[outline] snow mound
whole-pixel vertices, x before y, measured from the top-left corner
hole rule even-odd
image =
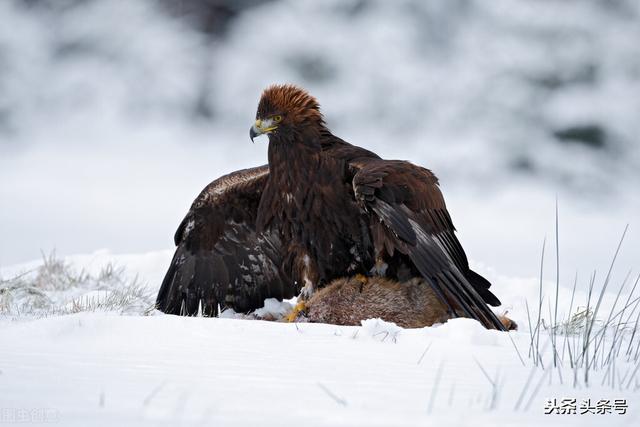
[[[264,300],[264,306],[250,313],[246,314],[237,312],[231,308],[227,308],[220,313],[219,317],[229,319],[261,320],[278,321],[291,312],[294,307],[291,301],[295,300],[289,300],[279,301],[274,298],[269,298]]]
[[[429,335],[460,344],[496,346],[500,337],[504,336],[504,333],[485,329],[480,323],[475,320],[463,318],[449,319],[445,324],[432,328],[428,328]]]
[[[287,301],[279,301],[274,298],[268,298],[270,299],[265,299],[263,307],[259,309],[255,310],[253,314],[258,318],[268,320],[277,320],[281,319],[288,314],[293,310],[294,306],[291,302]]]
[[[395,343],[403,328],[398,326],[394,323],[385,321],[379,318],[374,318],[361,321],[362,329],[366,336],[370,337],[375,340],[382,342],[391,342]]]

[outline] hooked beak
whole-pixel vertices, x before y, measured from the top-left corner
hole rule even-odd
[[[276,129],[278,125],[274,125],[271,119],[264,119],[266,120],[257,119],[253,125],[250,130],[250,138],[253,143],[255,137],[265,134],[267,134]]]
[[[250,138],[253,144],[254,141],[254,137],[255,138],[260,135],[259,134],[256,130],[256,126],[255,125],[250,128]]]

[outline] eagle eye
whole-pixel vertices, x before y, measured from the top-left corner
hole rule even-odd
[[[272,117],[273,121],[276,122],[276,123],[281,121],[282,120],[282,116],[280,115],[276,115]]]

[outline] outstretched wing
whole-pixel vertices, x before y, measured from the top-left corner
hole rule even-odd
[[[437,178],[428,170],[403,161],[392,161],[368,158],[351,160],[350,167],[354,173],[353,184],[355,196],[360,206],[373,216],[371,224],[374,244],[378,253],[384,252],[392,257],[396,250],[407,256],[421,275],[428,281],[454,314],[474,318],[489,328],[504,329],[501,323],[486,304],[499,305],[499,301],[489,290],[490,283],[476,273],[470,270],[466,256],[454,232],[454,228],[438,185]]]
[[[176,232],[174,239],[177,249],[158,293],[156,305],[159,310],[170,314],[197,315],[200,309],[205,316],[217,316],[218,306],[232,308],[239,312],[245,312],[262,307],[265,298],[292,298],[298,290],[281,267],[281,242],[278,236],[272,232],[256,233],[255,226],[257,208],[270,169],[266,166],[237,171],[213,181],[198,196]]]

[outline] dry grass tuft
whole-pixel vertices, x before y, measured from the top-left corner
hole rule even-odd
[[[129,278],[124,268],[116,266],[110,263],[104,266],[96,276],[83,270],[78,271],[68,263],[52,254],[44,255],[42,264],[35,269],[6,280],[0,279],[0,316],[12,318],[35,317],[70,314],[82,312],[116,312],[120,314],[128,314],[149,315],[154,309],[154,295],[137,277]]]

